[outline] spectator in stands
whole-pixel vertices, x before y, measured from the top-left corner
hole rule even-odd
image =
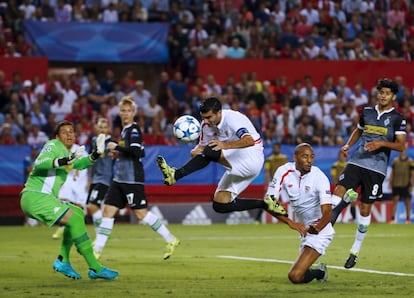
[[[30,146],[43,146],[49,139],[47,135],[42,131],[41,132],[41,127],[37,124],[33,124],[31,130],[28,135],[27,140],[27,141]]]
[[[144,89],[144,82],[141,80],[137,80],[135,83],[135,87],[133,91],[129,94],[133,99],[138,109],[142,110],[149,102],[152,95],[151,94],[147,89]]]
[[[41,110],[40,104],[38,102],[31,104],[31,108],[30,113],[32,121],[32,125],[37,125],[40,127],[41,127],[47,123],[46,116]]]
[[[24,11],[24,18],[27,19],[31,19],[36,9],[37,8],[33,5],[32,5],[30,0],[24,0],[22,1],[23,3],[19,6],[19,10]]]
[[[312,6],[312,1],[306,1],[305,7],[301,10],[300,11],[300,15],[306,15],[308,24],[313,25],[317,23],[319,23],[319,14],[318,10],[314,9]]]
[[[117,9],[117,4],[111,1],[108,6],[108,7],[105,8],[102,14],[102,21],[105,23],[118,23],[119,21],[119,15]],[[139,1],[136,2],[139,3]]]
[[[55,16],[55,21],[58,22],[67,23],[72,21],[71,9],[71,5],[70,4],[66,4],[64,0],[59,0],[57,1],[57,5],[55,8],[55,12],[54,10]]]
[[[115,75],[112,69],[106,69],[104,78],[102,78],[99,82],[100,85],[103,90],[105,90],[106,93],[110,93],[113,92],[114,86],[117,82]]]
[[[143,7],[142,2],[139,0],[135,0],[133,6],[131,10],[131,21],[136,22],[147,22],[148,18],[148,12],[147,8]]]
[[[70,113],[72,109],[72,107],[64,103],[64,97],[62,92],[58,92],[57,94],[57,98],[56,102],[51,105],[51,113],[54,113],[56,116],[56,121],[58,122],[63,121],[66,116],[66,115]]]
[[[23,83],[23,88],[20,94],[20,96],[23,100],[25,108],[25,113],[27,113],[31,111],[31,105],[37,102],[37,98],[35,94],[32,89],[32,82],[29,80],[25,80]]]
[[[174,73],[174,78],[168,82],[167,87],[167,92],[169,100],[168,99],[169,106],[173,113],[174,117],[178,114],[180,110],[184,108],[185,104],[185,95],[188,89],[188,85],[184,80],[183,82],[182,73],[178,71]]]
[[[94,111],[99,111],[101,104],[106,103],[107,101],[107,93],[101,88],[97,79],[92,79],[90,82],[90,88],[85,94],[87,98],[89,103],[91,104]]]
[[[231,45],[228,49],[227,54],[227,58],[238,59],[244,58],[245,56],[245,50],[241,47],[240,46],[240,42],[238,38],[233,38],[232,41]]]
[[[8,123],[3,123],[0,133],[0,144],[3,145],[15,145],[16,143],[15,137],[12,135],[11,130],[11,125]]]
[[[214,57],[220,59],[226,58],[228,49],[227,45],[223,43],[223,39],[222,36],[218,35],[217,34],[214,38],[214,42],[210,44],[210,49],[214,50],[216,54]]]
[[[46,20],[51,21],[55,20],[55,11],[53,7],[51,6],[50,1],[51,0],[42,0],[41,3],[40,10],[41,8],[41,16],[46,19]],[[79,2],[83,0],[78,0]]]

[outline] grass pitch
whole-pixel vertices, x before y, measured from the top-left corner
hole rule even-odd
[[[117,224],[101,258],[102,264],[121,273],[116,281],[89,280],[87,276],[87,265],[74,248],[71,255],[72,266],[83,276],[81,280],[72,280],[52,271],[52,264],[59,252],[60,242],[51,238],[54,230],[44,227],[0,227],[0,297],[101,297],[293,297],[414,297],[414,225],[372,224],[363,245],[356,269],[347,270],[342,268],[355,236],[355,224],[337,224],[335,237],[325,256],[319,260],[328,264],[329,280],[325,284],[314,281],[305,285],[292,285],[287,278],[287,272],[298,254],[299,239],[296,232],[281,224],[255,225],[225,225],[195,226],[169,225],[170,230],[181,240],[181,244],[169,260],[162,260],[165,243],[149,227],[142,225]],[[94,237],[93,226],[88,226],[90,234]]]

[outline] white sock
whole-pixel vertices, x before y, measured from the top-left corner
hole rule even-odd
[[[146,215],[143,219],[142,221],[149,225],[154,231],[161,235],[166,242],[170,242],[174,240],[175,238],[167,228],[164,224],[162,224],[160,220],[155,214],[150,211],[148,211]]]
[[[338,196],[336,195],[332,195],[332,206],[333,208],[339,204],[342,199]]]
[[[99,225],[99,223],[102,219],[102,212],[100,209],[98,210],[94,213],[92,215],[92,219],[95,226],[97,226],[97,222]]]
[[[357,216],[358,224],[355,240],[352,246],[351,251],[351,252],[356,253],[360,251],[361,247],[367,232],[371,221],[371,214],[365,217],[360,215]]]
[[[102,252],[110,235],[112,232],[113,227],[114,223],[114,218],[111,218],[103,217],[100,225],[97,230],[98,230],[94,244],[94,250],[98,252]]]

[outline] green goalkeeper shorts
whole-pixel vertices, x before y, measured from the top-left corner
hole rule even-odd
[[[70,209],[68,205],[63,203],[57,198],[52,195],[47,194],[38,192],[24,191],[21,195],[21,200],[20,202],[21,208],[26,215],[39,221],[40,221],[50,227],[56,223],[58,223],[60,220],[68,211]]]

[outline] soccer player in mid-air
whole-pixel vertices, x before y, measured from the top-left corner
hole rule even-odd
[[[48,141],[44,146],[36,160],[33,168],[27,180],[21,195],[21,208],[26,215],[42,222],[49,226],[57,224],[65,225],[60,253],[53,265],[54,270],[74,279],[80,279],[81,275],[72,268],[69,255],[74,243],[78,252],[83,256],[89,267],[88,276],[92,279],[115,279],[119,273],[102,266],[94,255],[91,242],[87,234],[83,210],[75,205],[63,202],[58,199],[59,190],[67,178],[67,174],[72,168],[81,170],[90,166],[97,160],[104,149],[104,136],[99,137],[97,149],[87,156],[81,157],[84,151],[84,146],[80,147],[75,153],[69,152],[75,140],[74,128],[72,122],[64,121],[57,124],[55,131],[55,139]]]
[[[180,179],[207,166],[211,161],[219,163],[224,166],[226,170],[219,182],[213,198],[213,209],[219,213],[225,213],[259,208],[264,209],[277,218],[288,215],[285,209],[270,197],[264,199],[239,199],[238,195],[247,188],[250,183],[257,177],[261,170],[264,162],[263,146],[260,136],[251,122],[247,117],[239,112],[231,110],[223,110],[219,99],[215,97],[209,97],[200,104],[200,113],[202,118],[200,139],[198,144],[191,152],[192,159],[178,169],[169,166],[162,156],[158,156],[157,163],[164,176],[164,183],[170,186]]]
[[[119,103],[119,113],[121,120],[123,126],[119,143],[111,142],[107,143],[107,148],[112,156],[116,159],[116,171],[109,188],[104,201],[102,222],[97,229],[96,239],[94,242],[94,249],[95,255],[99,258],[104,248],[113,229],[114,223],[114,218],[118,211],[128,205],[137,218],[147,224],[165,240],[167,244],[164,256],[165,260],[171,257],[180,242],[159,219],[157,215],[147,209],[147,201],[144,189],[144,170],[142,159],[145,155],[145,151],[142,142],[142,133],[134,118],[136,111],[136,105],[131,96],[124,96]]]
[[[333,194],[333,202],[336,206],[332,212],[332,224],[334,224],[342,210],[349,205],[351,201],[356,199],[356,195],[348,195],[361,186],[361,196],[360,215],[356,217],[358,223],[355,240],[350,251],[350,254],[344,265],[345,268],[351,268],[355,266],[361,246],[371,221],[371,209],[374,202],[382,197],[382,185],[386,176],[391,150],[404,151],[406,146],[406,121],[400,113],[395,109],[394,105],[399,88],[398,84],[394,80],[382,79],[377,82],[377,105],[374,107],[366,107],[362,110],[358,125],[353,131],[347,142],[340,150],[347,156],[351,147],[360,139],[359,145],[353,153],[349,161],[340,177]]]

